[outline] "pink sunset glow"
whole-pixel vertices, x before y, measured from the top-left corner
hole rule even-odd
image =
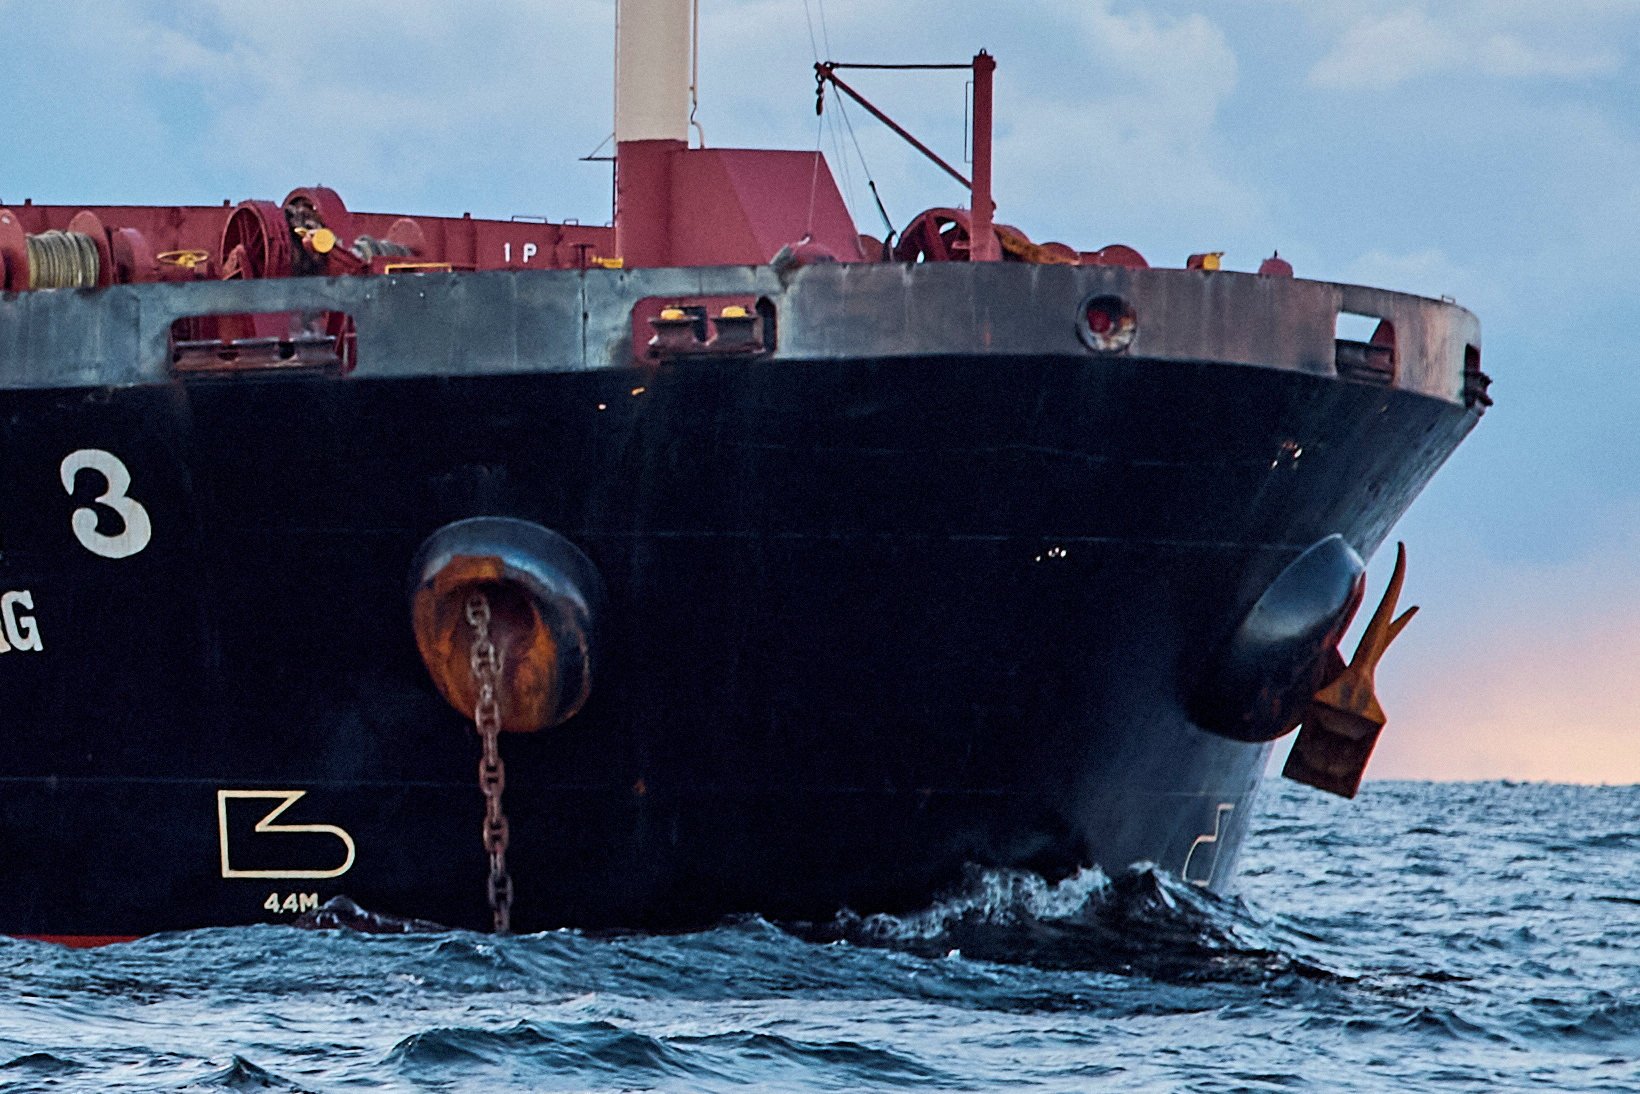
[[[1426,561],[1426,580],[1409,579],[1407,602],[1431,604],[1389,652],[1379,674],[1379,694],[1391,718],[1368,773],[1375,778],[1483,779],[1499,778],[1614,784],[1640,783],[1640,566],[1640,533],[1629,520],[1609,531],[1602,544],[1584,556],[1553,564],[1504,564],[1454,558]],[[1373,589],[1382,586],[1383,550],[1373,566]]]

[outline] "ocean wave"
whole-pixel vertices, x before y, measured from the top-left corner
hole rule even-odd
[[[476,1081],[473,1066],[509,1069],[523,1065],[533,1072],[581,1074],[592,1072],[637,1077],[721,1077],[698,1068],[687,1055],[656,1038],[602,1021],[577,1022],[520,1021],[502,1029],[445,1027],[418,1032],[398,1042],[388,1054],[387,1062],[408,1076],[422,1078],[450,1071]]]
[[[372,934],[414,934],[446,932],[450,929],[432,921],[390,915],[364,908],[346,896],[335,896],[314,910],[304,913],[291,924],[298,929],[321,930],[343,929]]]
[[[74,1060],[44,1051],[36,1051],[24,1054],[0,1064],[0,1071],[8,1072],[4,1085],[8,1086],[21,1075],[39,1077],[68,1075],[83,1069],[83,1065]]]
[[[1053,883],[1028,872],[974,869],[960,888],[925,910],[903,915],[842,913],[828,924],[794,926],[803,937],[902,950],[926,956],[955,954],[974,959],[1047,968],[1128,973],[1178,981],[1264,979],[1286,974],[1332,980],[1348,977],[1300,951],[1296,939],[1256,916],[1241,900],[1212,893],[1144,863],[1110,877],[1094,866]]]
[[[191,1084],[189,1088],[240,1090],[278,1090],[296,1092],[306,1091],[304,1087],[271,1072],[236,1054],[227,1067],[212,1073]]]
[[[1635,1041],[1635,1049],[1640,1050],[1640,991],[1621,995],[1610,992],[1599,992],[1587,998],[1574,1001],[1542,998],[1532,1000],[1516,1023],[1524,1032],[1547,1040],[1562,1041],[1569,1039],[1598,1043]]]
[[[578,1022],[523,1020],[501,1028],[439,1027],[408,1036],[394,1046],[384,1062],[402,1076],[417,1082],[461,1082],[476,1089],[503,1077],[539,1082],[550,1076],[618,1078],[623,1087],[684,1083],[693,1088],[743,1085],[755,1076],[757,1086],[810,1082],[828,1089],[943,1086],[951,1083],[953,1077],[912,1056],[889,1047],[842,1039],[822,1040],[794,1037],[767,1030],[735,1030],[692,1034],[643,1033],[606,1021]]]
[[[856,1088],[877,1085],[929,1086],[945,1084],[951,1077],[903,1052],[846,1040],[818,1041],[795,1038],[771,1032],[737,1031],[699,1036],[683,1036],[672,1039],[672,1044],[698,1047],[734,1066],[736,1073],[744,1073],[748,1065],[755,1065],[757,1072],[770,1078],[784,1067],[826,1076],[829,1085],[842,1088]]]

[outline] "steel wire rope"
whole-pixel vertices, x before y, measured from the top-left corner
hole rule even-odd
[[[817,131],[815,157],[811,171],[811,184],[808,213],[805,231],[807,238],[812,238],[818,181],[818,172],[823,149],[825,126],[824,114],[817,101]],[[809,0],[804,0],[804,10],[812,56],[816,65],[820,64],[819,46],[814,33],[813,21]]]
[[[835,119],[831,119],[831,128],[833,145],[842,175],[842,187],[845,203],[852,213],[853,207],[857,204],[851,170],[842,138],[842,128]],[[824,48],[826,57],[830,58],[834,56],[829,39],[829,28],[826,12],[825,0],[816,0],[821,30],[820,45]],[[839,99],[839,112],[843,109]],[[811,47],[813,42],[811,28]]]
[[[96,286],[101,272],[98,251],[91,237],[83,233],[49,230],[37,235],[29,235],[26,239],[29,267],[29,286],[30,290],[60,288],[90,288]]]
[[[862,173],[886,232],[884,243],[885,255],[891,245],[896,230],[887,212],[842,97],[835,99],[845,127],[861,167]],[[820,61],[819,45],[824,44],[827,56],[833,56],[829,40],[829,26],[825,9],[825,0],[817,0],[821,26],[820,43],[816,42],[812,15],[808,0],[804,0],[805,15],[813,58],[817,65]],[[843,176],[845,200],[852,210],[857,203],[854,194],[851,172],[841,138],[834,124],[834,139]],[[822,115],[821,135],[817,135],[817,154],[811,186],[808,232],[812,236],[815,199],[818,175],[818,155],[823,145],[824,119]]]
[[[699,79],[700,5],[699,0],[694,0],[692,7],[691,24],[690,110],[687,124],[696,131],[700,148],[705,149],[706,143],[703,128],[696,118],[699,106]]]
[[[896,230],[883,203],[871,171],[857,137],[844,100],[840,96],[837,101],[839,110],[852,142],[868,187],[887,234],[884,241],[885,249],[891,245]]]
[[[830,124],[833,148],[841,175],[842,190],[844,199],[851,212],[856,204],[855,190],[849,160],[842,136],[842,126],[835,117],[831,117]]]

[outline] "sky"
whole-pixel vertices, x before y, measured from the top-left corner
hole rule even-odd
[[[1190,252],[1224,250],[1226,267],[1249,270],[1276,248],[1305,276],[1453,297],[1480,316],[1496,405],[1396,529],[1411,555],[1405,602],[1423,610],[1379,668],[1379,693],[1392,718],[1369,773],[1376,777],[1545,779],[1640,783],[1640,202],[1640,2],[1624,0],[1015,0],[701,0],[701,126],[714,146],[824,148],[864,230],[879,225],[864,183],[869,170],[895,223],[964,195],[858,111],[816,126],[811,66],[817,55],[848,61],[964,61],[982,46],[997,56],[996,192],[1002,221],[1086,248],[1125,241],[1160,265],[1180,265]],[[326,184],[360,210],[609,220],[608,166],[580,161],[611,134],[613,0],[285,0],[277,7],[238,0],[104,0],[92,5],[0,0],[7,61],[0,102],[0,202],[184,204],[282,196],[296,185]],[[962,74],[859,73],[855,83],[950,159],[963,154]],[[1373,559],[1370,598],[1387,582],[1392,550]]]

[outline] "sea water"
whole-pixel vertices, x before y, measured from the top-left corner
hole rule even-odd
[[[841,916],[824,924],[777,924],[750,916],[682,935],[554,933],[503,939],[453,931],[387,935],[277,927],[202,930],[87,951],[0,940],[0,1090],[781,1090],[1498,1091],[1640,1091],[1640,787],[1589,788],[1554,785],[1371,783],[1349,804],[1279,781],[1267,786],[1234,897],[1220,898],[1140,866],[1109,878],[1093,870],[1052,886],[1022,875],[982,873],[928,911],[904,917]]]

